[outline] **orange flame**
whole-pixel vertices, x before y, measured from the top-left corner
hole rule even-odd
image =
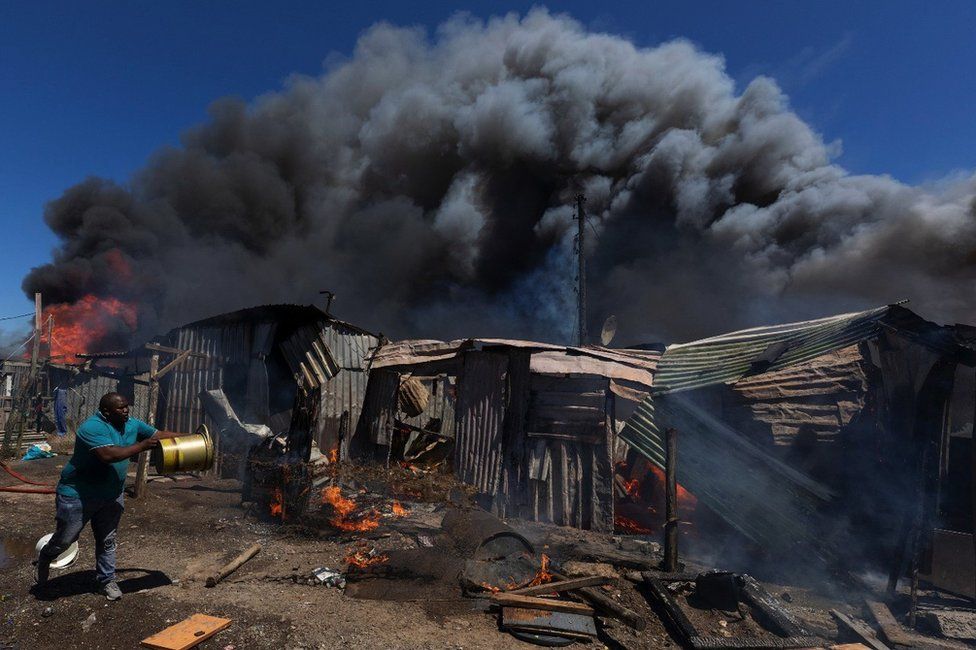
[[[410,511],[402,506],[397,500],[394,500],[392,504],[392,514],[397,517],[401,517],[407,515]]]
[[[93,347],[103,343],[106,338],[121,331],[127,334],[135,331],[138,323],[136,306],[112,297],[99,297],[89,294],[75,302],[51,305],[44,310],[44,322],[51,316],[53,335],[51,342],[51,356],[73,358],[75,354],[94,351]]]
[[[697,497],[686,489],[679,483],[677,484],[677,503],[679,511],[684,511],[689,514],[694,512],[697,506]],[[666,483],[666,476],[663,470],[651,464],[650,469],[656,479],[661,484],[663,493],[663,487]]]
[[[640,498],[640,491],[639,493],[640,481],[637,479],[633,479],[629,480],[623,480],[623,485],[627,495],[636,500]]]
[[[385,554],[372,554],[364,548],[354,549],[350,549],[344,559],[347,564],[361,568],[365,568],[372,565],[384,563],[389,560],[389,556]]]
[[[329,519],[329,523],[335,528],[346,531],[358,531],[362,532],[372,530],[379,526],[379,516],[375,511],[371,511],[368,515],[357,520],[350,520],[349,517],[358,510],[355,501],[342,496],[339,486],[330,486],[323,489],[322,494],[322,503],[331,505],[335,513],[333,517]]]
[[[553,579],[553,574],[549,570],[550,559],[548,555],[542,553],[540,563],[540,568],[535,577],[530,583],[529,586],[535,586],[551,582]]]
[[[283,514],[283,500],[282,489],[275,487],[272,494],[272,499],[270,503],[270,513],[272,517],[281,517]]]
[[[339,452],[338,447],[329,451],[328,459],[330,463],[334,463],[338,462]]]
[[[650,529],[645,527],[635,520],[625,517],[621,515],[617,515],[614,520],[615,526],[618,531],[634,534],[646,534],[654,532]]]

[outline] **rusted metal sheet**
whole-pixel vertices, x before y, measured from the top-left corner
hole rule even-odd
[[[396,397],[399,384],[399,374],[390,370],[378,369],[370,372],[363,402],[362,413],[356,426],[354,439],[342,450],[345,456],[355,456],[373,451],[374,447],[388,445],[390,441],[390,433],[396,413]]]
[[[320,329],[320,337],[331,353],[339,368],[346,369],[365,370],[368,365],[368,361],[378,346],[379,340],[377,336],[341,321],[332,320]]]
[[[471,351],[465,354],[463,362],[463,373],[459,382],[457,410],[457,426],[454,457],[454,471],[460,480],[474,486],[482,493],[495,496],[500,474],[502,431],[505,414],[505,375],[509,359],[503,354]]]
[[[342,369],[321,387],[319,416],[318,414],[316,441],[322,450],[332,450],[341,444],[341,451],[344,458],[348,453],[348,442],[354,431],[360,418],[367,389],[368,375],[365,371]]]
[[[839,433],[862,409],[868,396],[868,363],[857,345],[830,353],[796,366],[743,379],[730,387],[723,404],[722,419],[744,434],[754,439],[767,438],[776,445],[789,445],[793,443],[799,431],[805,428],[812,432],[819,443],[834,443]]]
[[[584,529],[611,530],[613,517],[612,488],[613,475],[610,452],[613,434],[608,419],[612,409],[608,410],[609,380],[604,377],[557,377],[531,374],[527,419],[527,471],[532,502],[526,517]]]

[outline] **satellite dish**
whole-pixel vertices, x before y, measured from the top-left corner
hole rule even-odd
[[[617,329],[617,320],[615,315],[610,315],[604,322],[602,329],[600,338],[602,346],[607,347],[614,337]]]

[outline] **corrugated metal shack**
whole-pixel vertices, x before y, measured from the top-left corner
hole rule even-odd
[[[54,431],[53,416],[51,409],[50,398],[58,388],[65,390],[66,416],[69,430],[73,430],[79,423],[94,413],[101,396],[108,392],[120,392],[130,399],[132,416],[141,419],[146,419],[148,406],[148,392],[147,375],[126,367],[88,363],[80,363],[76,365],[59,363],[44,363],[40,371],[42,396],[46,396],[42,418],[42,429]],[[0,430],[4,430],[17,387],[21,386],[30,368],[30,362],[7,360],[0,367]],[[35,428],[34,423],[29,423],[28,428]]]
[[[191,431],[201,422],[211,424],[197,397],[202,391],[221,388],[243,422],[267,424],[275,433],[288,430],[297,396],[312,412],[318,445],[324,449],[334,448],[359,412],[365,392],[365,364],[371,349],[376,347],[379,338],[365,330],[333,318],[314,306],[269,305],[245,309],[204,319],[176,328],[163,337],[162,342],[175,348],[202,353],[216,359],[217,363],[191,357],[161,382],[159,426],[176,431]]]
[[[921,507],[929,532],[941,525],[972,532],[971,454],[974,401],[974,329],[964,326],[943,327],[925,321],[902,306],[893,306],[806,322],[747,330],[668,347],[660,359],[653,389],[621,433],[623,439],[658,467],[664,467],[663,431],[671,425],[679,431],[679,481],[730,525],[765,550],[792,556],[802,547],[834,561],[851,542],[847,521],[890,542]]]
[[[382,346],[373,359],[364,406],[356,431],[354,454],[386,458],[404,446],[396,436],[428,429],[435,420],[438,434],[453,440],[452,469],[461,480],[475,486],[497,514],[597,530],[613,530],[613,468],[617,427],[649,390],[659,352],[588,347],[576,348],[525,341],[494,339],[467,339],[455,341],[406,341]],[[419,416],[405,413],[404,385],[419,378],[430,393],[429,406]]]

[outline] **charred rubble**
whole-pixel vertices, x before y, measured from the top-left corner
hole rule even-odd
[[[934,325],[900,305],[799,323],[741,331],[683,344],[631,348],[577,347],[510,339],[412,340],[392,342],[311,306],[269,305],[224,314],[178,327],[151,344],[195,354],[161,380],[154,418],[159,426],[189,432],[202,421],[217,433],[217,474],[242,480],[242,502],[251,514],[297,534],[341,540],[350,544],[345,566],[292,577],[298,583],[344,587],[349,597],[435,600],[462,596],[499,615],[499,628],[536,644],[595,640],[638,648],[649,615],[659,619],[672,643],[694,648],[807,647],[851,639],[875,648],[966,641],[974,594],[972,445],[976,327]],[[46,382],[67,392],[68,419],[80,417],[108,389],[130,393],[136,417],[148,416],[147,347],[125,353],[88,355],[77,364],[47,364]],[[790,591],[768,585],[792,585],[856,607],[820,607],[818,616],[791,605]],[[669,500],[666,432],[677,437],[675,492]],[[675,527],[679,564],[667,568],[662,547],[669,522]],[[7,362],[3,370],[17,386],[19,362]],[[397,547],[393,539],[411,539],[409,547]]]

